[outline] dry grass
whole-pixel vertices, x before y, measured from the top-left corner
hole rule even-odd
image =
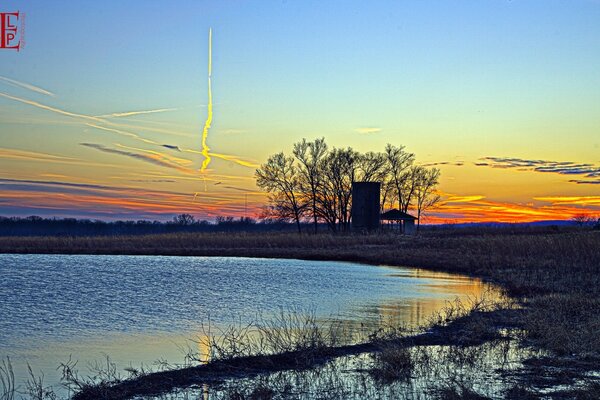
[[[568,355],[577,359],[600,357],[600,315],[597,311],[600,305],[600,232],[579,230],[555,231],[521,231],[493,230],[472,233],[445,231],[429,232],[417,237],[406,237],[391,235],[348,235],[244,234],[208,234],[188,233],[142,236],[104,237],[47,237],[43,238],[9,237],[0,238],[0,252],[21,253],[138,254],[267,257],[355,261],[364,263],[409,266],[475,275],[498,283],[523,306],[521,325],[525,328],[524,343],[549,351],[557,357]],[[296,319],[294,329],[269,330],[270,346],[281,351],[299,349],[298,343],[309,343],[312,349],[321,349],[333,344],[325,333],[312,329],[310,321],[305,321],[302,336],[294,341],[300,321]],[[382,376],[401,377],[409,368],[411,362],[401,347],[382,352],[377,360]],[[478,309],[464,324],[465,343],[493,337],[494,330],[485,319],[478,319]],[[459,387],[449,387],[447,391],[438,393],[446,398],[482,398]],[[227,354],[243,354],[248,350],[235,348],[238,344],[222,345],[220,358],[227,358]],[[459,309],[450,310],[456,314],[441,320],[459,318],[473,311]],[[572,394],[584,399],[596,386]],[[245,332],[231,332],[233,338],[237,335],[243,336]],[[513,395],[526,392],[515,389]]]
[[[369,371],[374,378],[383,382],[390,382],[398,380],[409,380],[414,367],[414,363],[410,351],[405,345],[389,343],[381,347],[379,352],[372,353],[373,362],[373,366]]]

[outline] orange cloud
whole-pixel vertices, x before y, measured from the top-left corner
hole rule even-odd
[[[545,202],[549,202],[553,204],[557,204],[561,205],[566,204],[570,205],[593,206],[600,206],[600,196],[550,196],[548,197],[536,197],[533,199]]]
[[[525,204],[495,201],[487,199],[483,196],[459,196],[446,194],[447,198],[441,201],[435,209],[431,210],[423,221],[427,223],[445,223],[450,221],[459,222],[530,222],[542,220],[568,220],[581,213],[592,214],[596,213],[600,214],[600,196],[574,197],[536,197],[535,200],[553,203],[549,205],[529,203]]]

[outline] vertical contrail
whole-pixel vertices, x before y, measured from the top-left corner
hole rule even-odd
[[[201,169],[203,173],[210,163],[211,159],[209,152],[210,148],[206,144],[209,129],[211,125],[212,119],[212,101],[211,80],[212,58],[212,28],[209,28],[209,36],[208,59],[208,95],[207,118],[204,127],[202,137],[202,154],[204,158]]]

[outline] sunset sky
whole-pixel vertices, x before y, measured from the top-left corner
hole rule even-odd
[[[429,222],[566,220],[581,212],[600,215],[600,1],[358,1],[39,1],[0,1],[0,12],[25,12],[25,47],[19,51],[0,49],[0,216],[47,216],[110,219],[167,219],[185,211],[201,219],[228,216],[256,215],[267,197],[254,186],[254,169],[271,154],[283,150],[289,153],[295,141],[325,137],[330,146],[355,148],[360,151],[382,151],[387,143],[406,146],[420,164],[437,165],[442,171],[439,189],[444,198],[439,208],[429,214]],[[206,138],[211,161],[203,172],[202,135],[208,112],[209,28],[212,32],[212,122]]]

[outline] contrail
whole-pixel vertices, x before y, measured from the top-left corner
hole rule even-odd
[[[87,115],[74,113],[42,104],[37,102],[9,95],[0,91],[0,96],[16,101],[36,107],[50,111],[67,116],[72,117],[80,118],[90,120],[97,122],[107,122],[100,118]]]
[[[212,101],[211,80],[212,58],[212,28],[209,28],[208,67],[208,95],[207,118],[204,127],[202,137],[202,154],[204,158],[201,169],[203,173],[210,163],[211,159],[209,152],[210,148],[208,147],[206,142],[208,134],[209,129],[211,125],[212,119]]]
[[[162,109],[146,110],[126,112],[115,112],[115,113],[100,115],[96,117],[103,118],[112,118],[125,117],[143,114],[161,113],[164,112],[174,111],[179,110],[176,108],[164,108]]]
[[[50,92],[46,90],[30,84],[18,81],[2,76],[0,76],[0,80],[1,80],[13,86],[21,87],[38,93],[54,97],[54,93]]]
[[[125,136],[131,137],[136,139],[145,143],[162,146],[162,144],[152,140],[144,138],[134,133],[121,130],[112,128],[105,127],[90,123],[85,123],[87,126],[98,129],[116,133]]]

